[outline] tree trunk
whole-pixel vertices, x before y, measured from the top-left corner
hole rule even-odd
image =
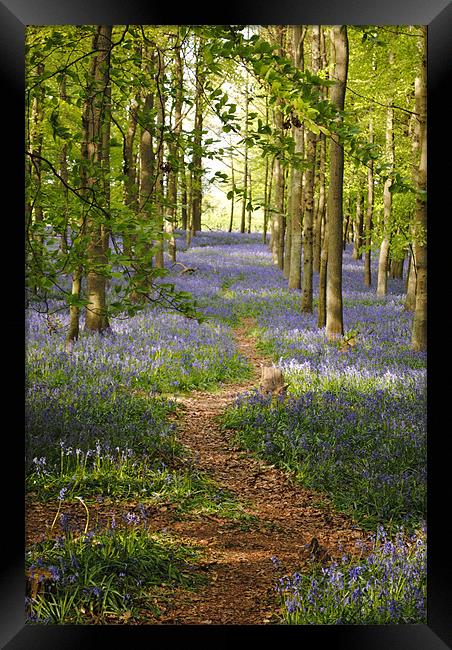
[[[427,51],[427,27],[422,25],[423,35],[423,56],[421,80],[417,86],[418,94],[419,118],[420,158],[417,179],[417,195],[414,227],[415,233],[415,253],[414,257],[416,274],[416,299],[411,342],[412,349],[416,351],[425,351],[427,347],[427,243],[426,239],[427,227],[427,204],[426,200],[427,180],[427,132],[426,123],[427,101],[426,65]]]
[[[245,90],[245,140],[244,163],[243,181],[244,189],[241,218],[240,232],[245,234],[246,224],[246,212],[248,200],[248,146],[247,141],[249,129],[248,125],[249,105],[248,73],[247,71]]]
[[[155,261],[155,268],[164,269],[164,242],[163,233],[165,229],[164,222],[165,199],[164,196],[164,140],[165,116],[164,75],[165,65],[163,53],[158,51],[157,61],[158,61],[156,78],[157,98],[156,104],[157,108],[157,126],[158,140],[156,154],[155,184],[156,210],[156,224],[158,232],[158,239],[156,244]]]
[[[390,243],[390,225],[392,206],[392,196],[390,189],[392,182],[390,177],[384,182],[383,199],[384,206],[383,229],[383,238],[381,243],[378,267],[377,290],[377,296],[385,296],[387,292],[388,264]],[[394,158],[394,147],[393,118],[394,110],[392,104],[387,108],[386,137],[386,148],[387,160],[390,165],[390,172],[393,172]],[[393,53],[391,52],[389,56],[389,64],[391,65],[393,61]]]
[[[181,171],[180,175],[181,181],[181,203],[182,201],[181,210],[181,224],[182,230],[187,231],[188,225],[188,207],[187,184],[187,180],[185,166],[185,161],[183,152],[182,151],[181,160]]]
[[[67,155],[68,149],[66,141],[64,141],[61,147],[60,160],[60,168],[59,172],[62,180],[62,190],[64,198],[63,219],[63,224],[60,235],[60,249],[63,253],[67,253],[68,249],[68,236],[69,216],[68,193],[68,181],[69,177],[68,172],[68,168]],[[59,88],[60,96],[63,101],[67,101],[66,84],[66,75],[63,73]]]
[[[193,155],[192,159],[193,165],[192,192],[192,212],[191,217],[193,234],[201,230],[202,189],[202,140],[203,112],[204,108],[202,98],[204,81],[201,66],[201,44],[198,40],[196,55],[196,81],[195,110],[194,136]]]
[[[176,61],[174,73],[175,94],[174,107],[174,116],[173,139],[169,146],[169,150],[170,158],[169,162],[170,168],[168,174],[168,210],[169,218],[168,229],[171,234],[171,238],[168,243],[168,251],[172,261],[176,262],[176,241],[174,235],[174,230],[177,225],[178,183],[181,165],[180,156],[180,139],[182,131],[183,82],[183,73],[179,39],[179,33],[178,38],[175,48],[175,57]]]
[[[315,170],[317,135],[308,130],[306,137],[306,152],[307,168],[304,175],[303,198],[304,209],[303,212],[304,234],[303,251],[303,274],[301,308],[302,312],[308,313],[312,313],[313,307],[313,233],[314,211],[314,190]],[[312,53],[311,57],[313,74],[317,75],[320,68],[320,26],[314,25],[312,28],[312,38],[311,45]]]
[[[328,221],[326,213],[325,215],[325,222],[324,235],[321,250],[319,272],[319,285],[318,308],[318,316],[317,325],[320,329],[326,326],[326,303],[327,295],[326,291],[327,285],[328,248],[329,244],[328,229]]]
[[[291,248],[292,242],[292,228],[291,217],[288,209],[290,202],[290,196],[288,199],[287,195],[292,184],[293,169],[290,169],[287,181],[287,190],[285,193],[285,215],[288,215],[285,219],[285,225],[284,229],[285,233],[284,252],[283,267],[283,273],[286,279],[289,279],[290,273]]]
[[[392,259],[391,262],[391,277],[395,279],[403,279],[403,273],[404,259]]]
[[[192,237],[194,233],[193,224],[193,172],[191,169],[188,174],[187,195],[187,220],[186,241],[187,245],[190,245]]]
[[[322,239],[324,235],[323,231],[326,221],[326,176],[325,172],[326,162],[326,135],[320,132],[319,139],[318,176],[318,198],[315,215],[314,238],[314,245],[313,262],[314,272],[320,273],[320,261],[323,242]],[[320,35],[321,68],[326,71],[326,78],[329,79],[327,49],[325,43],[325,29],[320,28]],[[321,99],[327,99],[329,94],[326,86],[322,88]]]
[[[345,216],[345,223],[343,223],[343,232],[342,243],[343,251],[347,250],[346,249],[347,237],[348,233],[349,221],[349,214],[348,209],[343,216]]]
[[[421,79],[417,76],[414,83],[415,97],[415,108],[416,114],[413,114],[412,119],[413,120],[412,135],[413,169],[412,167],[413,184],[417,186],[418,182],[419,155],[420,143],[420,123],[418,116],[421,112],[421,108],[419,102],[422,94],[419,87],[421,83]],[[416,298],[416,265],[414,257],[414,248],[415,244],[414,239],[414,221],[410,228],[412,240],[412,244],[410,248],[409,265],[407,274],[406,297],[404,306],[407,311],[415,312]]]
[[[248,224],[247,231],[249,235],[251,233],[252,213],[252,194],[251,173],[249,169],[248,172],[248,196],[249,194],[248,203]]]
[[[313,268],[314,272],[320,273],[320,261],[322,245],[322,225],[325,221],[325,169],[326,147],[326,137],[324,134],[320,134],[319,139],[319,154],[318,177],[318,184],[319,188],[318,197],[315,214],[314,235]]]
[[[354,236],[354,245],[352,257],[356,260],[362,260],[363,232],[363,223],[364,217],[363,213],[364,197],[361,191],[359,189],[356,201],[356,211],[355,224],[356,224]]]
[[[314,200],[314,189],[316,146],[316,135],[308,131],[306,141],[306,156],[308,167],[305,172],[303,190],[303,202],[304,206],[303,215],[303,230],[304,234],[303,241],[303,272],[302,291],[301,308],[302,312],[311,313],[313,302],[313,222]]]
[[[73,342],[79,339],[79,326],[80,310],[79,306],[75,304],[71,304],[69,308],[69,325],[66,340],[65,348],[68,353],[72,352]],[[74,272],[72,278],[71,294],[72,298],[78,300],[81,295],[82,269],[80,265]]]
[[[416,303],[416,266],[415,262],[413,258],[413,254],[411,252],[409,260],[409,266],[407,274],[407,282],[406,297],[404,305],[405,310],[414,312]]]
[[[271,226],[272,224],[271,233],[272,259],[274,264],[279,265],[282,269],[282,252],[280,242],[280,235],[282,228],[283,207],[284,195],[284,174],[280,158],[276,155],[274,163],[273,175],[274,191],[274,205]]]
[[[281,164],[281,170],[280,181],[281,185],[279,193],[279,200],[280,210],[279,214],[280,220],[279,238],[278,247],[278,266],[282,271],[284,268],[284,248],[285,244],[286,222],[285,206],[286,190],[286,168]]]
[[[82,144],[82,157],[85,169],[82,180],[82,185],[88,200],[93,201],[93,195],[90,190],[95,191],[95,202],[103,211],[91,210],[86,219],[86,232],[88,236],[87,257],[87,301],[85,320],[85,327],[88,331],[101,332],[109,327],[106,302],[106,276],[102,271],[107,262],[106,233],[108,226],[105,213],[108,208],[109,191],[108,164],[105,159],[105,132],[109,130],[110,56],[112,26],[100,25],[93,38],[92,50],[96,52],[92,62],[89,93],[85,103],[83,118],[84,128],[84,140]]]
[[[275,186],[274,211],[272,221],[272,253],[273,263],[278,265],[281,270],[283,270],[284,262],[284,197],[285,173],[281,158],[278,154],[275,159],[274,170],[274,182]],[[275,128],[282,139],[283,136],[283,115],[280,108],[281,102],[278,99],[274,113],[274,122]],[[277,51],[280,56],[283,56],[283,48],[284,26],[278,25],[276,28],[276,42],[280,48]]]
[[[30,164],[28,168],[29,175],[28,182],[28,196],[26,217],[27,219],[27,227],[32,228],[33,236],[29,241],[30,249],[30,259],[31,263],[38,275],[42,272],[40,269],[44,243],[44,222],[41,192],[41,160],[43,140],[43,123],[44,107],[45,87],[43,82],[41,82],[32,103],[31,128],[29,129],[30,139],[30,150],[34,157],[30,160]],[[36,71],[37,76],[44,75],[44,63],[38,63]]]
[[[136,160],[134,154],[134,145],[138,116],[137,114],[138,104],[136,97],[131,102],[128,115],[128,122],[126,128],[123,145],[123,169],[125,178],[124,183],[124,203],[133,213],[138,214],[138,196],[137,177]],[[125,232],[123,242],[125,254],[132,258],[132,249],[134,241]]]
[[[372,158],[368,163],[367,178],[368,189],[367,190],[367,201],[365,223],[365,251],[364,274],[364,286],[371,287],[371,244],[372,224],[374,197],[374,176],[373,172],[374,168],[374,163]],[[369,142],[373,145],[373,121],[371,116],[369,120]]]
[[[229,225],[228,232],[232,232],[233,226],[234,214],[235,194],[234,189],[235,185],[234,170],[234,162],[233,153],[231,147],[231,185],[232,183],[231,192],[232,190],[231,202],[230,221]]]
[[[267,242],[267,236],[268,220],[270,204],[271,186],[271,179],[273,171],[273,161],[272,159],[271,169],[270,171],[269,158],[270,157],[266,156],[265,161],[265,170],[264,193],[264,212],[263,235],[263,243],[266,244]],[[266,123],[267,125],[269,120],[268,99],[268,95],[266,95]]]
[[[302,239],[302,218],[301,209],[302,187],[302,170],[296,166],[293,166],[290,187],[290,191],[288,205],[288,210],[290,221],[291,236],[290,257],[290,265],[288,283],[289,288],[301,289],[301,261]],[[301,70],[304,70],[304,57],[303,44],[306,31],[299,25],[292,26],[292,46],[293,62],[294,66]],[[304,127],[293,125],[292,128],[294,140],[294,153],[303,156],[304,150]]]
[[[329,231],[327,277],[327,302],[326,333],[329,341],[343,335],[342,271],[343,199],[343,185],[344,157],[343,150],[338,140],[338,136],[333,135],[331,139],[330,152],[330,183],[328,195],[328,225]],[[347,29],[345,25],[332,27],[334,59],[334,70],[333,77],[337,83],[331,88],[331,102],[339,111],[343,111],[344,105],[348,66],[348,42]]]
[[[154,190],[155,162],[153,137],[154,127],[154,105],[155,99],[153,89],[146,88],[145,93],[142,112],[142,121],[140,139],[140,176],[138,202],[138,217],[142,227],[146,228],[152,220],[154,205]],[[135,254],[137,271],[135,283],[135,290],[132,294],[132,300],[143,301],[147,292],[152,288],[151,271],[153,262],[151,250],[152,242],[141,234],[136,244]],[[149,78],[154,79],[154,57],[150,52],[146,43],[143,48],[143,66]]]

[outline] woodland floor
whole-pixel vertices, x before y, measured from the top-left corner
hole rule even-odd
[[[240,394],[258,384],[260,377],[260,363],[272,363],[260,355],[248,333],[252,322],[244,320],[235,331],[236,343],[241,353],[249,359],[253,367],[253,376],[247,381],[225,385],[217,392],[193,392],[179,399],[178,429],[180,440],[189,450],[197,467],[206,472],[219,484],[233,493],[245,506],[247,512],[256,518],[245,522],[204,515],[185,515],[182,519],[169,508],[156,506],[154,512],[150,512],[149,526],[152,531],[165,531],[181,541],[196,544],[205,550],[198,567],[206,575],[207,583],[195,591],[173,590],[163,602],[159,599],[160,616],[154,619],[144,618],[139,624],[228,624],[241,625],[277,623],[278,597],[275,586],[280,575],[302,569],[313,561],[310,550],[310,542],[316,537],[321,549],[318,560],[357,554],[356,540],[368,540],[369,534],[361,530],[347,517],[334,511],[324,496],[304,488],[292,480],[290,474],[254,458],[248,453],[233,444],[228,431],[222,431],[216,419]],[[47,535],[55,515],[58,504],[45,504],[29,500],[26,505],[26,529],[27,545],[41,540]],[[91,524],[109,524],[113,511],[119,515],[132,509],[136,502],[100,503],[92,506]],[[66,503],[65,511],[84,524],[85,516],[80,504]],[[272,556],[278,558],[282,565],[276,570],[273,565]]]

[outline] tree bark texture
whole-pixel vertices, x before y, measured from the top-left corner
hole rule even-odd
[[[326,300],[327,311],[326,320],[326,333],[329,341],[343,335],[342,269],[343,207],[343,187],[344,157],[343,150],[338,140],[338,136],[332,135],[330,149],[330,182],[328,194],[328,225],[329,231]],[[331,89],[331,101],[338,110],[342,111],[344,107],[345,94],[348,68],[348,42],[347,29],[345,25],[332,27],[332,42],[335,62],[333,77],[336,83]]]
[[[374,167],[373,158],[368,162],[367,179],[367,200],[365,222],[364,230],[365,232],[364,238],[365,248],[364,273],[364,282],[365,286],[370,287],[372,282],[371,271],[371,244],[372,224],[374,200]],[[369,123],[369,141],[372,145],[374,140],[373,133],[373,120],[370,116]]]
[[[164,141],[165,119],[165,100],[163,82],[165,64],[163,52],[157,51],[156,97],[157,119],[157,131],[158,137],[156,153],[156,167],[155,172],[156,176],[155,180],[156,226],[158,233],[158,238],[156,243],[155,262],[155,268],[164,269],[164,242],[163,233],[165,229],[164,224],[165,199],[164,184]]]
[[[191,193],[192,197],[192,208],[191,212],[192,232],[194,234],[201,230],[202,191],[202,143],[203,111],[204,109],[202,96],[204,81],[202,70],[202,62],[201,45],[198,41],[196,57],[196,78],[194,140],[193,157],[192,156],[193,168],[192,189]]]
[[[426,69],[427,47],[427,27],[422,25],[423,35],[423,56],[421,81],[418,85],[418,92],[417,103],[419,107],[419,122],[420,158],[417,179],[417,192],[414,229],[415,233],[415,247],[416,293],[416,299],[411,342],[412,349],[416,351],[425,351],[427,347],[427,204],[426,200],[427,184],[427,130],[426,125],[427,103],[427,78]]]
[[[390,240],[391,217],[392,207],[392,195],[390,191],[392,181],[390,177],[384,182],[383,199],[384,206],[383,227],[383,237],[380,248],[378,268],[377,289],[377,295],[382,296],[386,295],[387,291],[388,267]],[[394,139],[393,128],[394,110],[391,103],[387,110],[386,133],[386,156],[390,167],[389,171],[392,172],[394,164]],[[393,53],[391,52],[389,56],[389,64],[391,65],[393,61]]]
[[[304,174],[303,197],[303,223],[304,227],[303,248],[303,273],[301,307],[302,312],[312,313],[313,307],[313,253],[314,247],[313,242],[314,236],[313,232],[314,220],[314,192],[315,170],[317,135],[308,130],[306,137],[306,155],[307,167]],[[316,25],[311,27],[312,33],[311,45],[312,51],[312,62],[311,66],[313,74],[317,74],[320,67],[320,26]]]
[[[101,332],[109,327],[106,304],[106,278],[102,271],[106,263],[106,231],[108,224],[105,213],[108,208],[108,195],[106,190],[109,184],[107,165],[103,162],[105,130],[109,128],[110,51],[111,47],[112,25],[99,25],[93,38],[92,50],[96,52],[92,61],[89,92],[85,104],[83,117],[84,131],[84,140],[82,144],[82,156],[85,171],[82,175],[82,186],[89,201],[94,201],[102,210],[95,209],[90,211],[86,219],[86,232],[88,236],[87,257],[87,301],[85,320],[85,327],[88,331]]]

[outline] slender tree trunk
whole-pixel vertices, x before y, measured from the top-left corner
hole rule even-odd
[[[199,40],[196,53],[196,82],[194,135],[193,162],[192,197],[192,213],[191,217],[192,223],[192,233],[194,234],[201,230],[202,191],[202,140],[203,112],[204,108],[202,98],[204,79],[201,68],[202,64],[201,59],[201,45]]]
[[[269,167],[269,160],[266,156],[265,165],[264,190],[264,198],[263,221],[263,243],[266,244],[267,234],[268,207],[268,189]]]
[[[249,235],[251,233],[252,213],[252,189],[251,176],[251,172],[249,169],[248,171],[248,224],[247,231]]]
[[[68,353],[72,352],[73,343],[79,339],[80,307],[76,304],[71,304],[69,308],[69,325],[66,340],[65,348]],[[73,299],[79,300],[81,296],[82,272],[82,268],[80,265],[73,273],[72,277],[71,294]]]
[[[274,163],[273,175],[274,191],[274,205],[272,218],[271,241],[273,263],[279,265],[282,269],[282,253],[280,245],[280,233],[282,229],[283,206],[284,196],[284,174],[280,158],[276,155]]]
[[[249,129],[248,123],[249,107],[248,73],[247,72],[245,90],[245,139],[244,162],[243,182],[244,188],[243,201],[242,206],[241,219],[240,232],[245,234],[246,224],[246,212],[248,200],[248,146],[247,141]]]
[[[407,282],[406,297],[404,307],[407,311],[413,311],[414,313],[416,302],[416,265],[413,257],[413,253],[410,253],[409,264],[407,275]]]
[[[293,167],[290,187],[289,202],[288,208],[289,212],[291,236],[290,251],[290,265],[288,283],[289,288],[301,289],[301,265],[302,243],[302,224],[301,205],[302,183],[302,174],[300,169]],[[301,128],[295,130],[294,135],[296,152],[302,154],[303,150],[303,132]]]
[[[279,196],[279,213],[280,223],[278,247],[278,266],[282,271],[284,267],[284,251],[286,227],[285,201],[286,193],[286,172],[285,168],[282,164],[281,167]]]
[[[123,150],[123,170],[125,179],[124,182],[124,203],[136,216],[138,213],[138,194],[137,179],[136,158],[134,155],[134,146],[138,117],[137,113],[138,107],[138,102],[135,97],[131,102],[128,115],[128,121],[124,135]],[[133,238],[126,234],[124,234],[123,244],[126,255],[132,257]]]
[[[327,278],[327,306],[326,333],[329,341],[343,335],[342,273],[343,188],[344,155],[337,136],[332,136],[330,150],[330,183],[328,195],[328,224],[329,232]],[[344,105],[348,66],[348,42],[347,29],[345,25],[332,27],[333,49],[335,54],[334,75],[336,83],[331,89],[331,102],[338,110],[343,111]]]
[[[303,216],[304,233],[303,242],[303,274],[301,308],[302,312],[311,313],[313,306],[313,228],[314,194],[315,163],[316,151],[316,135],[308,131],[306,141],[306,155],[308,167],[305,172],[303,191],[303,201],[304,205]]]
[[[263,244],[267,243],[267,233],[269,213],[270,204],[271,188],[271,180],[273,172],[273,159],[271,165],[271,170],[269,163],[269,157],[267,156],[265,160],[265,172],[264,195],[264,212],[263,235]],[[268,99],[268,95],[266,95],[266,124],[268,124],[269,118]]]
[[[417,187],[418,181],[419,157],[420,141],[420,122],[418,118],[421,112],[421,107],[419,103],[422,93],[420,89],[421,78],[416,77],[414,85],[415,89],[415,107],[416,115],[412,116],[413,123],[412,132],[412,139],[413,165],[412,174],[414,183]],[[411,232],[412,244],[410,248],[409,261],[409,265],[407,274],[406,297],[404,306],[406,310],[414,312],[416,303],[416,263],[414,257],[415,236],[414,227],[414,219],[411,228]]]
[[[319,203],[318,207],[319,219],[318,229],[319,241],[319,284],[318,307],[318,316],[317,325],[320,329],[326,327],[327,271],[329,238],[327,208],[325,199],[326,195],[326,175],[325,171],[326,161],[326,136],[320,133],[320,146],[319,179],[320,183],[319,192]],[[325,40],[325,29],[321,29],[321,43],[322,65],[323,69],[328,70],[327,51]],[[329,96],[327,86],[323,90],[323,99]],[[330,77],[327,70],[327,78],[331,78]]]
[[[390,270],[392,278],[403,279],[403,272],[404,260],[403,258],[401,259],[391,259],[391,266]]]
[[[82,145],[82,158],[86,166],[86,171],[83,175],[82,186],[88,190],[93,190],[96,194],[96,203],[104,209],[108,209],[109,183],[107,168],[108,164],[105,158],[105,132],[109,130],[110,56],[112,26],[100,25],[94,35],[92,49],[95,53],[92,64],[90,91],[87,98],[83,117],[84,125],[84,141]],[[106,233],[108,225],[103,211],[101,215],[96,209],[88,215],[86,222],[86,232],[88,236],[87,257],[87,303],[85,319],[85,327],[88,331],[101,332],[109,327],[106,302],[106,276],[101,272],[106,263]],[[91,192],[87,192],[87,196],[92,200]],[[95,186],[100,189],[94,190]]]
[[[323,235],[322,230],[326,221],[326,192],[325,188],[326,182],[326,176],[325,172],[326,162],[326,135],[320,132],[319,138],[318,175],[318,199],[315,216],[314,235],[314,243],[313,264],[314,272],[320,273],[320,259],[322,247],[322,239]],[[329,78],[328,70],[327,49],[325,43],[325,28],[320,28],[320,51],[321,67],[326,73],[326,78]],[[328,87],[324,86],[321,91],[321,99],[328,99]]]
[[[427,27],[422,25],[423,37],[423,62],[420,83],[417,84],[419,116],[420,158],[417,179],[417,190],[415,218],[414,224],[415,236],[414,255],[416,275],[416,299],[411,342],[412,349],[416,351],[425,351],[427,347],[427,242],[426,238],[427,232],[427,204],[426,200],[427,182],[427,130],[426,126],[427,98],[426,64],[427,52]]]
[[[68,148],[66,141],[64,141],[61,148],[60,159],[60,174],[62,181],[62,190],[64,199],[63,218],[63,225],[60,237],[60,248],[63,253],[67,253],[68,249],[69,206],[68,199],[68,179],[69,181],[67,156]],[[66,75],[63,74],[60,84],[60,96],[63,101],[67,101],[66,84]]]
[[[368,163],[367,176],[367,201],[365,223],[365,251],[364,274],[364,282],[365,286],[370,287],[372,282],[371,273],[371,246],[372,224],[374,197],[374,163],[372,158]],[[369,122],[369,142],[373,145],[373,120],[371,115]]]
[[[234,189],[235,185],[234,168],[234,160],[233,153],[231,147],[231,185],[232,185],[231,189],[232,193],[231,200],[230,223],[229,224],[228,232],[232,232],[233,226],[234,214],[235,194]]]
[[[301,260],[302,238],[302,218],[301,209],[302,187],[302,170],[293,165],[288,206],[288,210],[290,219],[291,237],[290,256],[290,267],[288,283],[289,288],[301,289]],[[293,59],[294,66],[301,70],[304,70],[304,59],[303,44],[306,31],[299,25],[292,26],[292,37]],[[293,125],[293,135],[295,144],[294,149],[295,153],[303,157],[304,149],[304,129],[302,125],[298,126]]]
[[[377,284],[377,296],[385,296],[387,292],[388,266],[390,241],[390,225],[392,206],[392,195],[390,189],[393,181],[389,178],[385,181],[383,193],[384,212],[383,223],[383,237],[380,249]],[[387,159],[390,165],[390,173],[393,170],[394,156],[393,111],[392,102],[387,111],[386,134],[386,147]],[[393,53],[391,52],[389,58],[389,64],[391,65],[393,61]]]
[[[167,231],[171,234],[171,238],[168,243],[168,252],[172,261],[176,262],[176,240],[174,236],[174,230],[177,225],[178,183],[180,168],[180,138],[182,130],[183,81],[182,61],[180,53],[179,34],[175,49],[175,58],[176,60],[174,72],[175,97],[174,104],[174,116],[173,139],[170,143],[169,148],[168,196],[168,209],[169,221],[167,225]]]
[[[187,184],[187,180],[185,168],[185,161],[183,152],[182,151],[181,160],[182,165],[180,174],[181,182],[181,199],[182,203],[181,210],[181,222],[182,230],[187,231],[188,225],[188,207]]]
[[[188,179],[187,188],[187,219],[186,242],[189,247],[192,237],[194,235],[193,220],[193,172],[191,169],[188,174],[187,181]]]
[[[317,326],[323,329],[326,325],[327,280],[328,252],[329,241],[328,232],[328,223],[327,214],[325,214],[325,223],[324,234],[321,251],[319,273],[319,285],[318,308],[318,315]]]
[[[319,189],[314,229],[314,240],[313,263],[313,271],[319,273],[320,271],[320,260],[322,244],[322,225],[325,221],[325,169],[326,147],[326,137],[324,134],[320,134],[319,139],[319,156],[318,179]]]
[[[353,259],[358,260],[362,260],[363,232],[363,225],[364,217],[363,213],[364,197],[360,189],[356,199],[356,213],[355,222],[356,226],[354,236],[354,246],[352,255]]]
[[[44,222],[41,191],[42,180],[41,175],[41,160],[43,140],[43,124],[45,88],[44,83],[40,81],[39,88],[32,102],[31,121],[31,128],[29,129],[30,147],[33,157],[30,161],[28,169],[29,174],[27,180],[28,184],[27,191],[28,196],[26,207],[27,230],[31,228],[32,235],[27,242],[30,248],[30,262],[37,276],[42,273],[41,266],[44,249]],[[44,63],[38,63],[36,71],[37,76],[44,75]],[[32,290],[37,291],[36,285]]]
[[[284,198],[285,173],[280,155],[276,155],[274,166],[274,209],[272,221],[272,233],[271,238],[273,263],[278,265],[281,270],[283,270],[284,262]],[[274,113],[274,123],[276,131],[283,137],[283,115],[280,108],[281,101],[277,101]],[[278,54],[283,56],[284,26],[278,25],[276,28],[276,42],[279,47]]]
[[[111,84],[108,80],[105,90],[104,111],[102,127],[101,144],[101,149],[100,153],[101,159],[101,171],[103,184],[104,204],[108,216],[101,224],[102,245],[106,256],[108,254],[111,232],[110,205],[111,192],[110,194],[110,151],[111,129]],[[109,282],[107,278],[106,287]]]
[[[307,168],[305,172],[303,195],[304,208],[303,212],[304,230],[303,261],[303,274],[301,308],[302,312],[308,313],[312,313],[313,307],[313,233],[314,211],[314,191],[315,169],[317,135],[308,130],[306,137],[306,152]],[[314,25],[312,28],[312,70],[313,74],[317,74],[320,67],[320,26]]]
[[[41,192],[41,162],[39,157],[42,155],[43,137],[43,106],[45,94],[45,88],[42,82],[33,102],[32,115],[33,125],[32,140],[33,152],[36,156],[33,161],[33,166],[36,182],[36,194],[34,198],[34,222],[43,224],[43,212],[40,194]],[[40,62],[37,66],[37,75],[40,76],[44,74],[44,64]],[[42,246],[42,236],[38,236],[38,240]]]
[[[156,244],[155,261],[155,268],[164,269],[164,244],[163,233],[165,229],[164,224],[164,211],[165,207],[164,192],[164,145],[165,114],[164,75],[165,65],[163,53],[159,51],[157,58],[158,63],[157,68],[156,84],[157,92],[156,98],[157,116],[157,126],[158,140],[156,154],[155,185],[156,207],[156,224],[158,232],[158,239]]]
[[[292,181],[293,169],[291,168],[288,174],[287,183],[285,187],[285,227],[284,225],[285,236],[283,260],[283,273],[286,279],[289,279],[290,275],[290,262],[291,258],[292,236],[292,225],[289,210],[290,197],[286,197],[292,185]]]
[[[154,110],[155,98],[153,89],[146,88],[142,111],[142,122],[139,146],[140,160],[140,171],[138,205],[138,217],[142,228],[147,228],[152,221],[155,208],[154,184],[155,170],[154,142],[153,133],[155,128],[154,119]],[[137,272],[135,282],[135,289],[131,296],[134,301],[143,301],[147,292],[152,288],[151,271],[153,263],[152,258],[152,241],[140,236],[135,248],[135,252]],[[155,58],[149,50],[148,44],[143,45],[143,67],[150,79],[154,79],[154,70]]]
[[[349,214],[348,210],[347,210],[344,216],[345,216],[344,232],[343,233],[342,243],[343,251],[345,251],[346,250],[347,238],[349,222]]]
[[[264,242],[267,238],[268,226],[270,222],[270,235],[268,243],[269,249],[272,250],[272,226],[273,220],[270,216],[271,212],[272,200],[273,182],[274,176],[275,158],[272,158],[269,174],[268,180],[267,201],[266,207],[264,215]]]

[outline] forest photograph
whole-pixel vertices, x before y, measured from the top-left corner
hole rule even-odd
[[[427,25],[125,25],[28,25],[25,30],[25,612],[27,625],[266,625],[426,625],[427,617]]]

